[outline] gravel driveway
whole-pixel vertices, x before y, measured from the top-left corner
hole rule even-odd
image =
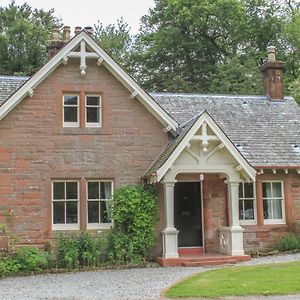
[[[158,299],[161,291],[182,278],[198,272],[202,272],[208,270],[207,268],[199,267],[190,268],[186,267],[175,267],[173,268],[150,268],[138,269],[116,270],[107,270],[91,272],[81,272],[70,274],[53,274],[8,278],[0,280],[0,299],[8,300],[15,299],[54,299],[99,299],[103,300],[108,299]],[[266,263],[281,262],[300,260],[300,253],[296,254],[277,256],[253,259],[249,262],[245,262],[238,265],[250,265]],[[289,297],[266,297],[269,299],[300,299],[300,295]],[[250,299],[259,299],[257,298],[247,298]]]

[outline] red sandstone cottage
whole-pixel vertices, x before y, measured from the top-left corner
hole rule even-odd
[[[278,236],[297,230],[297,223],[300,219],[300,109],[292,98],[283,96],[283,63],[275,60],[274,48],[270,46],[268,59],[262,67],[265,96],[243,96],[159,93],[148,94],[96,43],[88,31],[78,31],[70,41],[70,28],[64,27],[64,41],[59,40],[58,30],[53,32],[53,41],[49,48],[51,58],[47,64],[31,78],[1,76],[0,81],[0,223],[5,223],[9,232],[19,236],[21,244],[42,244],[53,238],[58,231],[103,230],[111,227],[112,223],[108,211],[113,190],[123,185],[145,182],[153,184],[157,187],[159,197],[160,219],[157,225],[157,241],[154,254],[163,257],[165,264],[179,262],[181,253],[216,252],[239,257],[252,250],[268,248]]]

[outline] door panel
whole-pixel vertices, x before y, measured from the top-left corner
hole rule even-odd
[[[178,241],[178,247],[187,247],[202,246],[202,226],[201,215],[200,182],[178,182],[175,184],[174,197],[174,207],[175,227],[179,230]]]

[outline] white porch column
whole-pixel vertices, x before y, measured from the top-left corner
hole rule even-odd
[[[243,244],[243,228],[239,224],[239,182],[228,182],[229,201],[228,201],[230,212],[229,227],[224,227],[220,229],[220,240],[221,252],[230,255],[235,256],[244,255]]]
[[[174,226],[174,188],[175,182],[164,182],[164,193],[165,215],[165,219],[166,227],[162,230],[163,244],[163,258],[179,258],[178,251],[178,240],[177,242],[178,230]]]

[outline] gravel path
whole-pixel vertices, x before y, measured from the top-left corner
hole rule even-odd
[[[182,267],[175,267],[173,268],[150,268],[138,269],[116,270],[107,270],[91,272],[81,272],[70,274],[52,274],[22,277],[18,277],[8,278],[0,280],[0,299],[10,300],[15,299],[21,300],[29,299],[33,300],[38,299],[61,299],[75,300],[88,299],[102,299],[100,300],[112,299],[116,300],[121,299],[158,299],[161,291],[184,277],[200,272],[207,271],[207,268],[199,267],[192,268]],[[253,265],[265,263],[282,262],[300,260],[300,253],[297,254],[285,255],[253,259],[249,262],[245,262],[238,265]],[[276,297],[268,297],[268,300],[273,299],[300,299],[299,294],[298,296]],[[246,299],[260,299],[256,297]]]

